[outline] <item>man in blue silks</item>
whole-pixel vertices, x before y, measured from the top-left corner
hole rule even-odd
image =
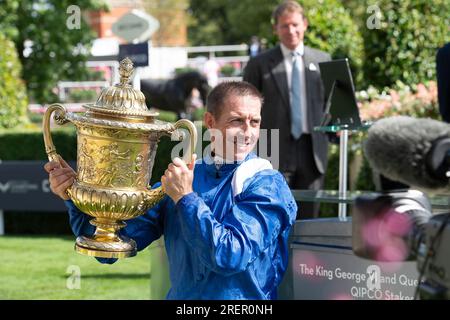
[[[127,226],[119,232],[137,241],[138,250],[142,250],[163,234],[170,268],[171,287],[167,299],[276,299],[278,287],[286,270],[288,261],[288,235],[297,213],[297,206],[283,176],[271,167],[271,163],[251,153],[257,143],[260,131],[262,96],[253,85],[245,82],[226,82],[215,87],[208,97],[204,121],[211,134],[211,154],[187,166],[180,158],[175,158],[161,178],[162,185],[167,195],[154,207],[138,218],[127,221]],[[51,189],[56,194],[64,199],[69,211],[71,228],[76,236],[93,234],[95,227],[89,224],[91,217],[79,211],[64,192],[74,182],[75,172],[62,160],[63,165],[53,162],[46,163],[45,169],[49,172]],[[115,259],[97,258],[101,263],[114,263]]]

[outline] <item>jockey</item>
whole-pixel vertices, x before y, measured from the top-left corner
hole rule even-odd
[[[135,240],[139,251],[163,235],[169,263],[171,286],[167,299],[276,299],[278,287],[286,270],[288,261],[288,234],[297,214],[297,205],[283,176],[267,161],[251,153],[258,139],[262,98],[256,88],[245,82],[226,82],[217,86],[208,97],[208,111],[205,115],[205,123],[213,136],[211,147],[212,152],[189,166],[176,157],[160,180],[167,195],[155,206],[139,217],[127,221],[127,226],[119,232]],[[50,170],[50,186],[53,192],[65,198],[69,213],[72,230],[76,236],[93,234],[95,228],[89,224],[90,217],[79,211],[58,186],[64,184],[63,179],[57,179],[57,174]],[[114,263],[116,259],[96,258],[103,263]],[[47,164],[46,169],[58,169]],[[219,146],[226,146],[225,150]]]

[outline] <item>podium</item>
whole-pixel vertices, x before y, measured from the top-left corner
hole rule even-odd
[[[353,231],[351,217],[339,218],[335,217],[304,220],[297,220],[293,227],[289,239],[289,261],[287,270],[279,291],[279,298],[289,300],[305,299],[310,300],[335,300],[339,299],[352,300],[409,300],[414,298],[419,276],[417,261],[382,262],[361,258],[355,255],[352,250],[352,241]],[[321,190],[317,191],[291,190],[295,200],[352,205],[359,196],[377,192],[348,191],[343,194],[336,190]],[[446,210],[450,205],[450,198],[446,195],[437,195],[430,198],[433,210]]]
[[[335,218],[320,218],[322,219],[301,220],[296,222],[291,237],[290,265],[292,277],[292,291],[290,297],[281,296],[282,299],[307,300],[409,300],[413,299],[419,275],[415,261],[395,262],[379,262],[361,258],[355,255],[352,250],[352,218],[341,219]]]

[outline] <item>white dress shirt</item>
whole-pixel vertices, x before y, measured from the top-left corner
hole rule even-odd
[[[307,120],[308,116],[307,100],[306,95],[306,90],[305,69],[303,57],[304,53],[304,45],[302,41],[294,51],[298,52],[303,59],[299,59],[300,65],[301,79],[301,85],[300,92],[302,112],[302,133],[308,133],[310,132]],[[288,87],[291,93],[292,72],[293,64],[293,60],[292,51],[282,44],[280,44],[281,49],[284,59],[285,66],[286,70]],[[290,97],[291,100],[291,94]]]

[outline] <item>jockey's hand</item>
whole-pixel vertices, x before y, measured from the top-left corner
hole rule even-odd
[[[52,161],[45,164],[44,168],[49,175],[50,188],[53,193],[58,196],[64,200],[69,200],[70,198],[67,193],[67,190],[73,183],[75,181],[76,175],[75,171],[68,165],[66,161],[60,157],[60,162]]]

